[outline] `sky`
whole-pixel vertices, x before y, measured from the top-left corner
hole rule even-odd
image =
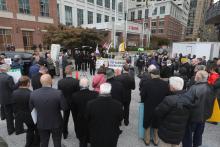
[[[214,0],[214,2],[220,1],[218,0]]]

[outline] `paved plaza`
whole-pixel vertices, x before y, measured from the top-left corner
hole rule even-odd
[[[145,145],[142,140],[138,139],[138,135],[137,131],[138,125],[138,107],[140,99],[139,92],[138,83],[139,85],[139,79],[136,79],[136,89],[133,91],[132,96],[132,101],[130,107],[130,123],[128,127],[123,126],[120,128],[124,131],[123,132],[119,139],[118,143],[118,147],[145,147]],[[203,146],[201,147],[220,147],[220,125],[215,125],[207,124],[205,130],[204,135]],[[17,136],[14,134],[10,136],[7,135],[6,125],[6,121],[0,121],[0,136],[2,136],[5,140],[8,143],[9,147],[24,147],[25,141],[25,134]],[[64,140],[62,140],[62,143],[64,147],[78,147],[78,141],[75,136],[74,127],[74,125],[72,119],[70,119],[69,126],[69,134],[68,139]],[[55,80],[54,85],[56,87],[57,80]],[[52,141],[50,141],[50,147],[52,147]],[[152,144],[150,147],[153,146]],[[88,78],[91,79],[91,77]]]

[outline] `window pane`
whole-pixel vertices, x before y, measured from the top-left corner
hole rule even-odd
[[[110,8],[110,0],[105,0],[105,6],[106,8]]]
[[[49,4],[48,0],[40,0],[40,12],[41,16],[44,16],[49,17]]]
[[[145,19],[148,19],[149,11],[147,8],[145,11]]]
[[[11,30],[4,29],[0,29],[0,50],[3,50],[1,51],[6,50],[7,45],[11,45],[12,44],[11,31]]]
[[[103,6],[103,0],[97,0],[97,5],[102,6]]]
[[[26,14],[30,14],[30,7],[29,0],[18,0],[19,6],[19,12],[22,13]]]
[[[94,3],[94,0],[87,0],[88,2],[93,3]]]
[[[115,3],[116,5],[115,1],[116,0],[112,0],[112,9],[115,10]]]
[[[109,22],[109,16],[105,15],[105,22]]]
[[[160,14],[165,14],[165,6],[161,6],[163,7],[160,7]]]
[[[78,26],[82,25],[84,23],[83,20],[83,10],[81,9],[77,9],[77,18]]]
[[[157,15],[157,8],[155,8],[152,15]]]
[[[88,24],[93,24],[93,12],[89,11],[88,12]]]
[[[142,19],[142,10],[138,10],[138,20]]]
[[[131,21],[134,21],[135,19],[135,12],[131,12]]]
[[[102,15],[98,13],[97,14],[97,23],[101,23]]]
[[[121,12],[123,11],[123,3],[121,1],[118,5],[118,11]]]
[[[6,5],[6,4],[5,0],[0,0],[0,10],[7,10]]]
[[[71,26],[72,24],[72,7],[66,6],[65,7],[65,18],[66,24],[67,26]]]

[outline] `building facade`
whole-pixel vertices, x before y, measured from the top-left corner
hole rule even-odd
[[[30,50],[33,45],[39,46],[43,46],[43,42],[42,38],[43,34],[48,30],[44,29],[49,25],[57,25],[57,4],[55,0],[4,0],[0,0],[0,51],[4,51],[10,48],[10,46],[14,46],[16,50]]]
[[[129,8],[128,20],[140,23],[143,23],[145,27],[146,28],[150,31],[152,35],[160,37],[167,38],[172,41],[182,41],[185,35],[185,29],[187,25],[189,8],[189,0],[187,0],[183,1],[183,0],[176,2],[172,0],[160,0],[162,1],[154,0],[156,1],[152,0],[151,1],[147,1],[144,3],[142,2],[140,6],[133,8]]]
[[[129,0],[57,0],[58,16],[61,23],[68,26],[73,26],[77,27],[80,26],[86,28],[95,28],[99,30],[109,31],[109,34],[107,38],[103,38],[103,44],[106,42],[114,44],[117,44],[113,47],[118,47],[120,43],[125,41],[132,46],[141,46],[141,37],[144,31],[141,24],[136,23],[132,22],[126,22],[125,19],[127,12],[127,10],[130,5]]]
[[[205,14],[207,10],[210,6],[213,1],[214,0],[191,0],[190,3],[190,9],[188,22],[186,34],[186,38],[187,40],[196,41],[198,37],[199,39],[200,37],[200,33],[202,30],[200,29],[204,28],[205,22],[204,17],[205,19]]]

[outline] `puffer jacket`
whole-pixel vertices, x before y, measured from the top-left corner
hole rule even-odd
[[[198,122],[202,123],[206,121],[207,119],[211,117],[213,111],[214,101],[216,97],[216,95],[213,86],[210,85],[206,82],[199,82],[201,83],[197,83],[190,88],[188,92],[192,96],[190,100],[192,102],[193,106],[190,117],[190,121],[193,122]]]
[[[184,136],[185,132],[185,128],[189,119],[190,114],[190,110],[192,106],[191,102],[189,100],[191,96],[186,94],[183,90],[179,92],[173,94],[175,95],[172,95],[165,97],[163,101],[158,106],[155,110],[155,113],[159,121],[160,121],[158,134],[160,138],[161,139],[165,142],[169,144],[174,144],[179,145],[182,140]]]
[[[106,82],[106,78],[104,74],[96,74],[93,78],[93,80],[92,87],[95,89],[93,90],[99,93],[100,91],[100,85]]]

